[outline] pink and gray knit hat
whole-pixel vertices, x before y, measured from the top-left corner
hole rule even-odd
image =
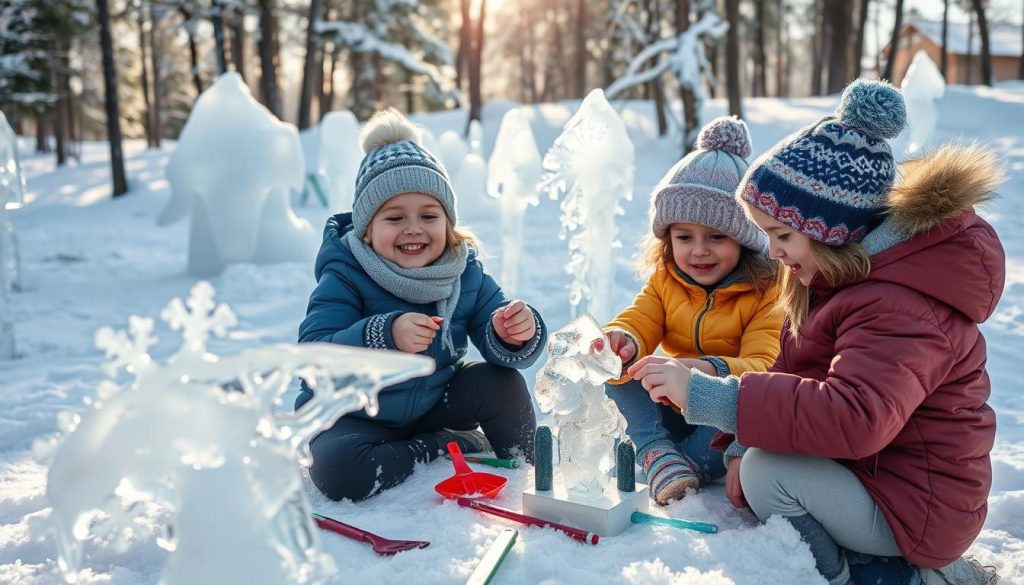
[[[652,230],[655,236],[662,237],[673,223],[693,223],[707,226],[723,232],[749,250],[761,251],[766,248],[766,241],[761,231],[746,216],[735,198],[735,191],[748,167],[747,157],[751,155],[751,144],[748,130],[744,122],[734,117],[722,117],[714,118],[703,128],[698,136],[696,149],[674,165],[652,192],[651,203]]]

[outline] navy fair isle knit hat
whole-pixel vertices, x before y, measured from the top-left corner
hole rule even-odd
[[[457,216],[454,192],[445,169],[435,156],[419,144],[419,132],[403,115],[392,107],[373,115],[362,130],[361,144],[365,153],[357,174],[352,214],[353,228],[357,237],[362,238],[377,210],[392,197],[406,193],[422,193],[436,198],[441,204],[452,226],[456,226]]]
[[[734,196],[738,184],[748,166],[747,158],[751,153],[750,137],[745,123],[737,118],[721,116],[712,120],[699,132],[696,149],[674,165],[651,193],[651,225],[654,235],[661,238],[674,223],[694,223],[714,228],[729,236],[744,247],[757,251],[765,249],[764,236],[753,222],[748,219]]]
[[[845,88],[836,114],[825,118],[785,139],[753,163],[736,191],[737,198],[817,241],[835,246],[861,241],[882,213],[896,176],[896,163],[886,139],[895,138],[906,125],[906,110],[902,93],[887,82],[858,79]]]

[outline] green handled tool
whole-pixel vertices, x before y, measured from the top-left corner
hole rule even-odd
[[[500,468],[515,469],[519,468],[519,461],[516,459],[506,459],[471,456],[464,456],[464,459],[468,462],[476,463]],[[451,456],[446,454],[445,457],[451,461]]]
[[[466,585],[487,585],[490,581],[514,544],[518,534],[517,530],[510,528],[506,528],[496,537],[479,563],[467,580]]]
[[[676,528],[693,530],[710,534],[718,533],[718,527],[713,524],[706,523],[673,518],[669,518],[651,515],[640,512],[633,512],[631,519],[632,523],[637,524],[643,523],[664,525]]]

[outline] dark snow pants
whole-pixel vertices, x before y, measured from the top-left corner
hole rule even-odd
[[[526,382],[519,371],[482,362],[471,362],[461,367],[450,381],[441,400],[421,418],[411,424],[397,428],[383,425],[368,419],[344,415],[331,428],[317,436],[311,443],[313,462],[309,472],[314,485],[331,500],[349,499],[358,501],[400,484],[411,475],[416,464],[429,462],[446,453],[447,440],[442,429],[469,430],[480,426],[497,456],[503,458],[522,456],[532,461],[536,419]]]

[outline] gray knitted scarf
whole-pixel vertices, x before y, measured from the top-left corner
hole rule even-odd
[[[349,231],[340,241],[351,250],[358,263],[375,282],[390,293],[410,303],[423,304],[436,302],[438,315],[444,319],[441,327],[442,345],[455,354],[455,350],[451,335],[450,322],[461,294],[461,277],[467,266],[469,250],[465,242],[455,249],[449,249],[433,264],[419,268],[403,268],[379,255],[368,245],[355,235],[354,231]]]

